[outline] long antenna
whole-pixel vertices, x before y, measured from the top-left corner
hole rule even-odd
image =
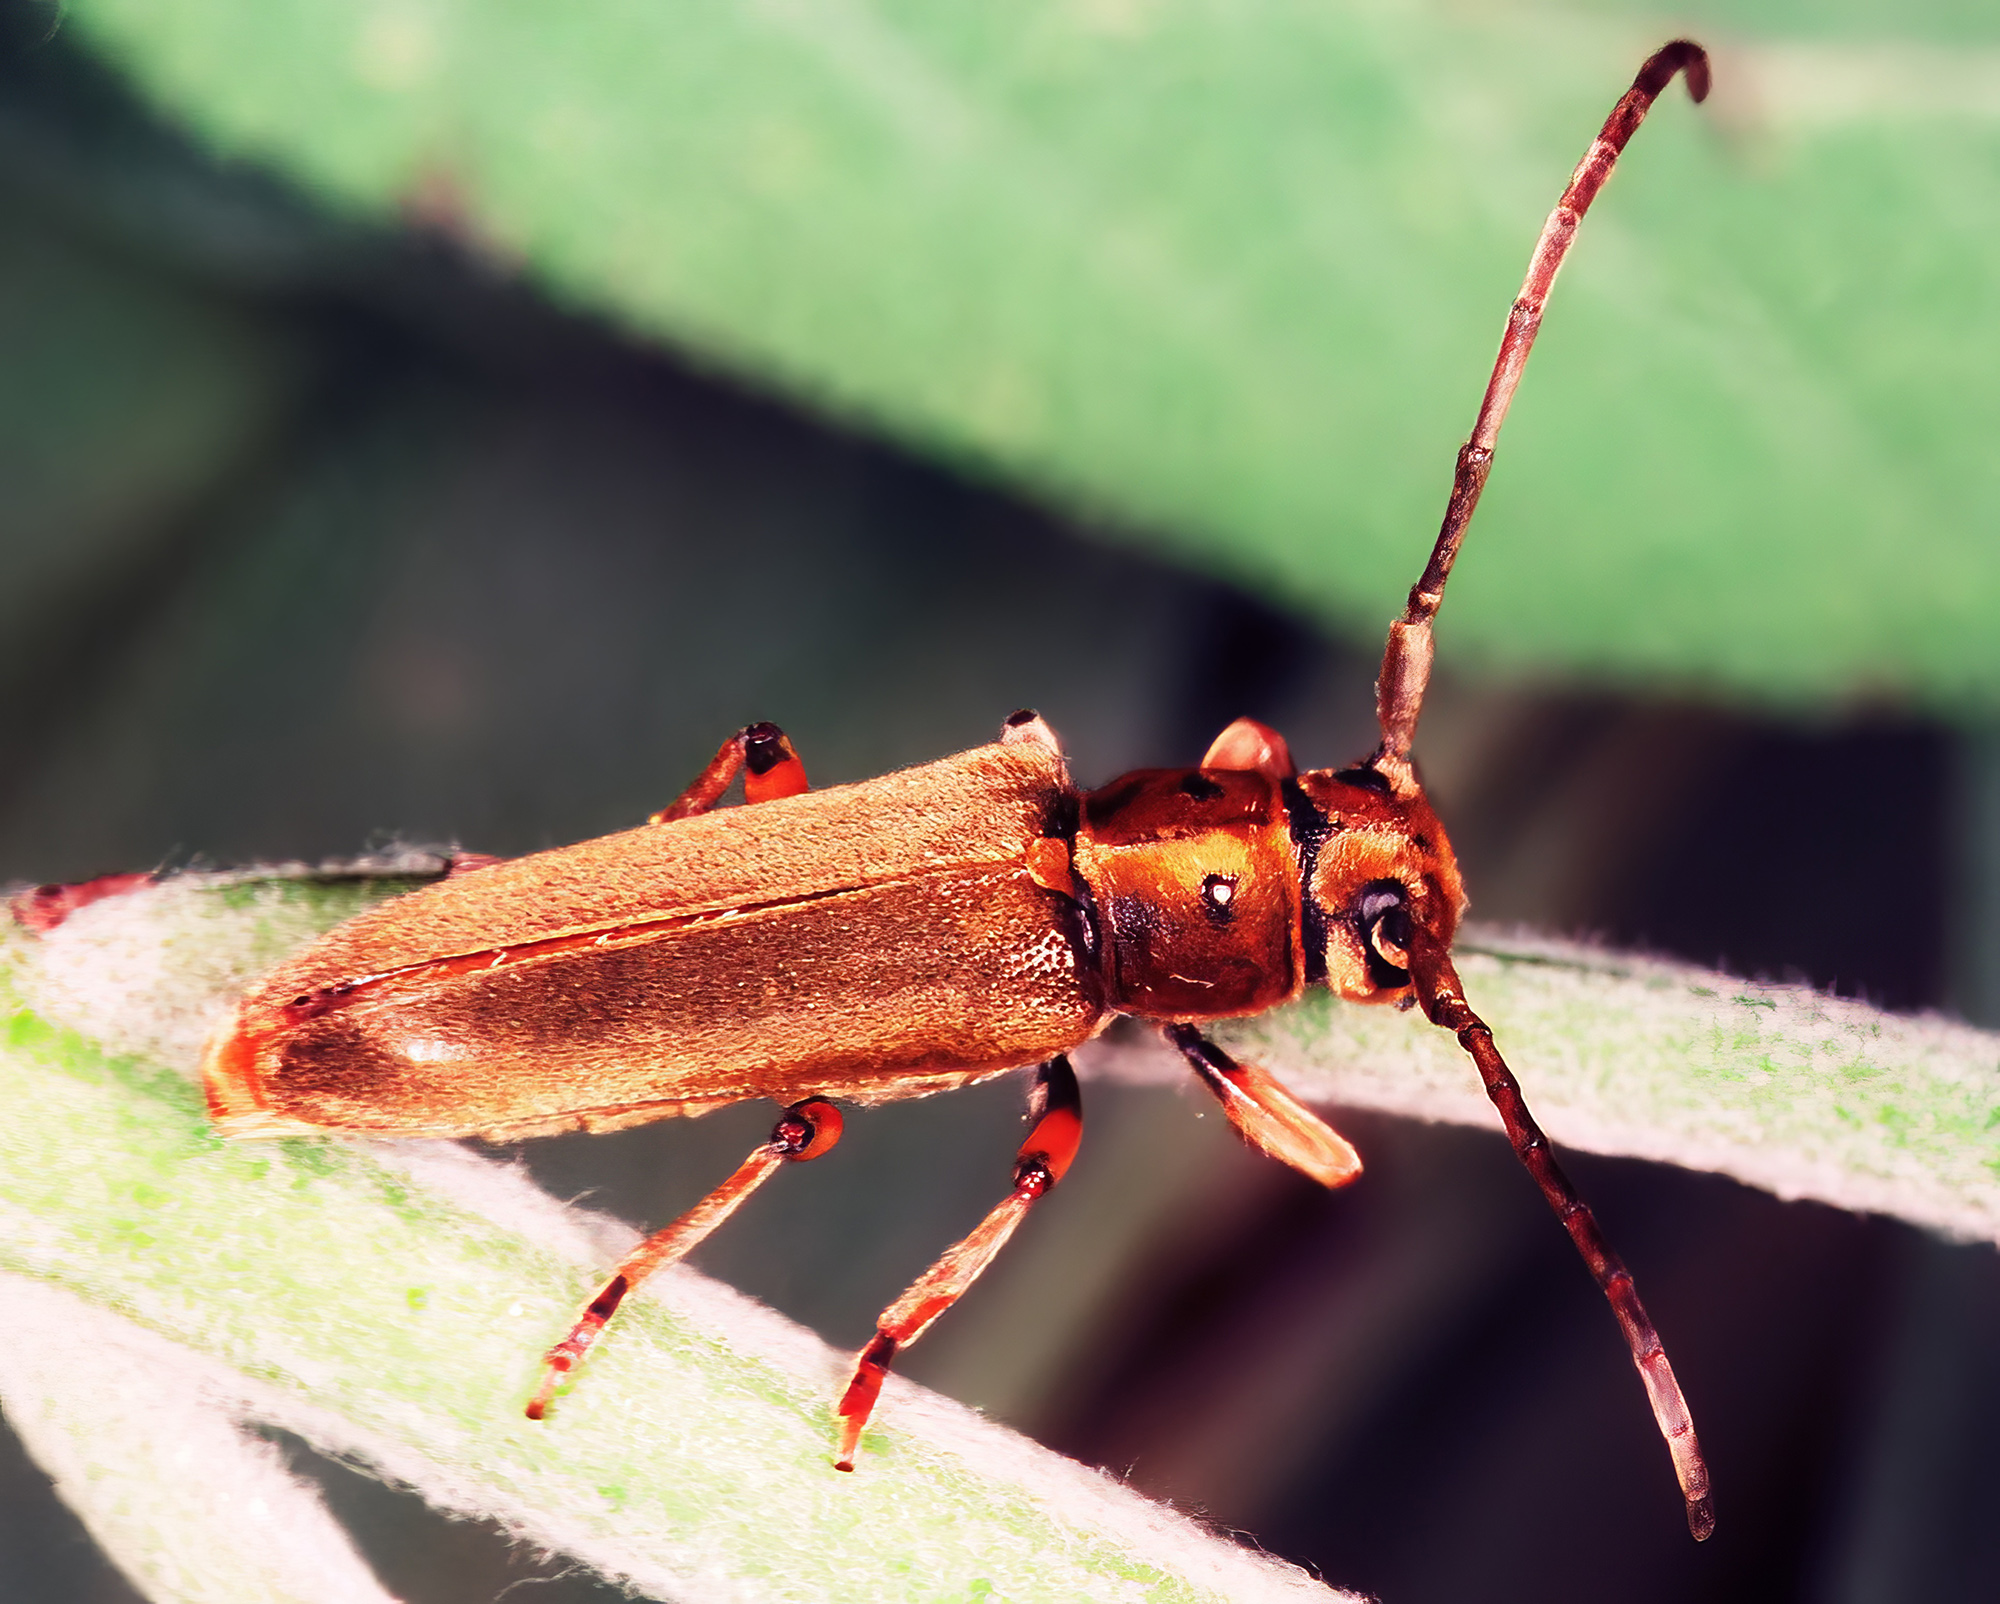
[[[1574,173],[1543,229],[1507,327],[1471,436],[1459,453],[1452,492],[1435,547],[1401,619],[1391,625],[1377,694],[1383,744],[1371,761],[1400,797],[1419,794],[1408,757],[1433,655],[1432,627],[1450,572],[1490,469],[1497,437],[1533,344],[1550,287],[1585,212],[1614,169],[1617,158],[1661,91],[1682,71],[1694,101],[1704,100],[1709,88],[1709,60],[1700,46],[1678,39],[1649,57]],[[1446,944],[1419,920],[1409,929],[1408,964],[1416,995],[1431,1022],[1452,1032],[1473,1059],[1513,1147],[1583,1257],[1618,1321],[1672,1459],[1693,1537],[1703,1541],[1713,1532],[1714,1516],[1708,1474],[1683,1394],[1632,1278],[1555,1159],[1486,1023],[1468,1005]]]
[[[1499,1111],[1509,1142],[1571,1238],[1609,1304],[1623,1334],[1669,1453],[1685,1502],[1688,1529],[1698,1542],[1712,1535],[1715,1517],[1708,1473],[1689,1410],[1659,1336],[1640,1299],[1632,1275],[1609,1244],[1595,1218],[1555,1159],[1547,1138],[1529,1110],[1518,1083],[1496,1047],[1490,1028],[1467,1004],[1450,954],[1418,923],[1411,930],[1410,967],[1420,1003],[1431,1022],[1452,1032],[1474,1061],[1489,1097]]]
[[[1372,762],[1400,796],[1415,791],[1408,756],[1433,660],[1432,621],[1441,606],[1445,586],[1490,470],[1497,438],[1537,334],[1549,290],[1585,213],[1611,174],[1617,159],[1661,92],[1682,71],[1693,101],[1704,101],[1711,83],[1707,52],[1689,40],[1675,40],[1648,58],[1576,169],[1545,224],[1509,320],[1472,432],[1458,455],[1453,486],[1438,538],[1423,574],[1410,593],[1404,616],[1391,625],[1376,693],[1382,743]]]

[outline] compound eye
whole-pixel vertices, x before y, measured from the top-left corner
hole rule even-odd
[[[1356,910],[1371,982],[1383,990],[1397,989],[1410,984],[1408,949],[1411,929],[1407,895],[1402,885],[1393,881],[1376,882],[1365,888]]]

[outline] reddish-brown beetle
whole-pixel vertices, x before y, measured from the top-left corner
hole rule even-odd
[[[724,1185],[622,1263],[548,1358],[535,1418],[634,1284],[690,1249],[785,1161],[814,1158],[838,1141],[842,1119],[829,1097],[864,1104],[928,1094],[1039,1062],[1031,1122],[1006,1199],[883,1314],[840,1405],[839,1468],[849,1469],[888,1367],[976,1278],[1077,1151],[1081,1106],[1066,1055],[1120,1013],[1158,1022],[1247,1140],[1331,1187],[1360,1173],[1354,1149],[1278,1083],[1205,1040],[1199,1021],[1261,1012],[1321,982],[1349,1000],[1417,1005],[1471,1054],[1512,1140],[1612,1304],[1672,1454],[1697,1539],[1713,1529],[1706,1472],[1676,1379],[1630,1279],[1553,1158],[1487,1028],[1466,1002],[1449,952],[1465,901],[1453,853],[1409,760],[1432,657],[1432,623],[1557,269],[1583,215],[1655,98],[1679,71],[1699,101],[1709,76],[1701,48],[1682,40],[1649,59],[1571,178],[1537,245],[1425,571],[1390,632],[1377,692],[1381,745],[1354,768],[1297,772],[1282,737],[1246,719],[1224,730],[1196,769],[1138,771],[1088,793],[1073,786],[1054,735],[1034,713],[1014,714],[996,744],[861,784],[810,793],[792,745],[770,724],[735,735],[682,797],[639,829],[512,861],[462,860],[454,876],[354,917],[277,970],[241,1001],[204,1058],[209,1106],[234,1137],[345,1132],[505,1138],[621,1126],[767,1096],[789,1105],[771,1135]],[[740,773],[746,806],[711,811]]]

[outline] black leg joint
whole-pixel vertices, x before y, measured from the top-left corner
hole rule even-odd
[[[1066,1055],[1058,1054],[1040,1066],[1027,1100],[1026,1121],[1031,1126],[1052,1111],[1062,1110],[1081,1116],[1081,1096],[1077,1078]]]
[[[789,754],[786,739],[782,730],[773,723],[760,722],[747,727],[742,733],[744,760],[746,766],[752,774],[760,777],[788,759]]]

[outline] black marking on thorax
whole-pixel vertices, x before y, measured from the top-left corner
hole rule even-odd
[[[1341,827],[1320,808],[1294,779],[1288,777],[1279,783],[1299,864],[1301,923],[1304,978],[1307,984],[1323,983],[1328,977],[1327,955],[1328,921],[1313,888],[1319,854],[1324,841]]]
[[[1336,782],[1355,788],[1369,791],[1386,798],[1392,796],[1392,788],[1387,776],[1370,764],[1366,763],[1338,771],[1332,776]]]
[[[1040,831],[1041,837],[1065,841],[1072,863],[1070,880],[1077,893],[1066,897],[1057,892],[1059,929],[1073,952],[1080,981],[1101,1006],[1103,991],[1101,923],[1094,892],[1082,875],[1074,870],[1075,842],[1081,819],[1081,793],[1067,785],[1052,798],[1044,814]]]

